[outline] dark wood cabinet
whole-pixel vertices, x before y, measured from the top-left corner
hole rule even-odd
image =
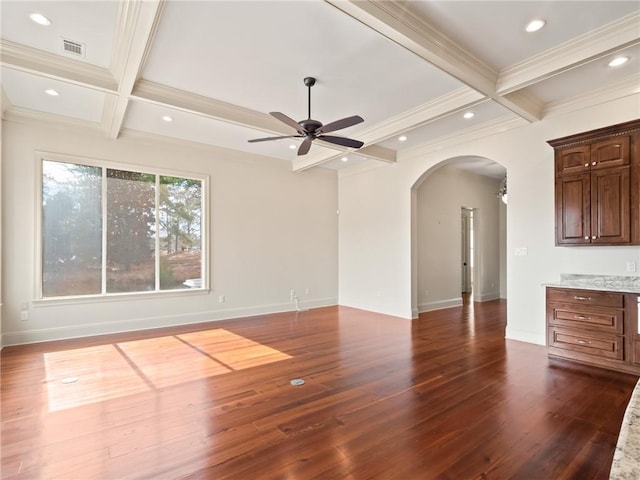
[[[555,177],[556,245],[640,245],[640,119],[622,124],[558,139],[547,142],[555,149]]]
[[[615,370],[636,374],[640,374],[640,341],[637,330],[637,296],[633,294],[565,288],[547,287],[546,295],[547,325],[547,345],[550,357],[558,357]]]

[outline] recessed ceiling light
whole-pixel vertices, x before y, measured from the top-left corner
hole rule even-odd
[[[39,13],[33,13],[29,15],[29,18],[34,22],[40,25],[47,26],[51,24],[51,22],[48,18],[43,15]]]
[[[544,20],[540,19],[535,19],[530,22],[526,26],[525,30],[530,33],[535,32],[539,30],[544,26],[546,22]]]
[[[629,60],[629,56],[619,56],[621,57],[617,57],[610,61],[608,65],[611,67],[615,67],[620,66],[624,64]]]
[[[162,115],[162,120],[166,122],[172,122],[173,120],[173,118],[172,117],[168,115],[164,115],[163,117]]]
[[[403,142],[407,140],[407,137],[405,135],[401,135],[403,136],[398,137],[398,141]]]
[[[462,116],[466,119],[470,119],[474,117],[476,115],[472,112],[467,112]]]
[[[342,157],[341,160],[343,162],[347,162],[348,160],[348,158],[346,157]]]
[[[294,150],[298,147],[294,144],[290,144],[292,145],[289,145],[289,148],[293,150]]]
[[[45,93],[51,96],[58,96],[59,94],[56,90],[52,89],[49,89],[45,90]]]

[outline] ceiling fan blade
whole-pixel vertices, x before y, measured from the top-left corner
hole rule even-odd
[[[305,155],[310,149],[313,138],[312,136],[307,136],[300,146],[297,153],[298,156]]]
[[[334,131],[349,127],[363,122],[364,120],[360,116],[356,115],[355,116],[347,117],[330,123],[319,128],[316,132],[318,134],[328,133]]]
[[[364,144],[363,142],[356,140],[348,138],[336,136],[328,135],[321,135],[317,137],[317,138],[331,143],[347,147],[356,148],[361,148]]]
[[[302,128],[299,123],[294,120],[286,115],[280,112],[270,112],[270,115],[291,127],[301,134],[304,133]]]
[[[302,137],[302,135],[290,135],[288,136],[282,136],[268,137],[253,139],[248,140],[249,143],[261,142],[281,139],[290,138]]]

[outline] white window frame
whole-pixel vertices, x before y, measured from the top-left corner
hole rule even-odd
[[[51,152],[36,151],[36,177],[37,187],[35,239],[36,279],[35,303],[82,303],[86,301],[136,299],[143,297],[181,296],[183,295],[206,294],[210,292],[210,277],[209,266],[210,262],[209,231],[209,175],[191,172],[147,166],[136,165],[105,160]],[[201,181],[202,188],[201,239],[201,266],[202,286],[198,288],[159,290],[158,256],[160,237],[156,234],[156,253],[155,257],[156,267],[156,290],[152,291],[105,293],[49,297],[43,297],[43,243],[42,239],[43,231],[43,161],[80,164],[105,169],[114,169],[156,175],[156,188],[161,176],[168,176],[186,178]],[[104,249],[106,232],[103,228],[102,255],[102,286],[104,283],[106,255]],[[106,183],[103,178],[102,186],[103,192],[102,199],[103,217],[106,209]],[[158,203],[159,189],[155,188],[156,208]]]

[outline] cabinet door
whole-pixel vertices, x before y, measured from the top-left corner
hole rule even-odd
[[[620,167],[600,170],[594,170],[591,175],[591,224],[592,244],[602,243],[607,244],[625,244],[630,242],[630,174],[629,167]]]
[[[591,226],[591,209],[590,178],[589,173],[584,174],[561,176],[556,179],[556,245],[571,244],[591,244],[590,230]]]
[[[590,145],[585,146],[569,147],[557,150],[556,155],[556,175],[562,175],[582,173],[586,170],[590,169],[591,158],[590,151]]]
[[[592,170],[630,165],[630,140],[629,136],[622,136],[598,142],[591,145],[591,160],[590,165]]]

